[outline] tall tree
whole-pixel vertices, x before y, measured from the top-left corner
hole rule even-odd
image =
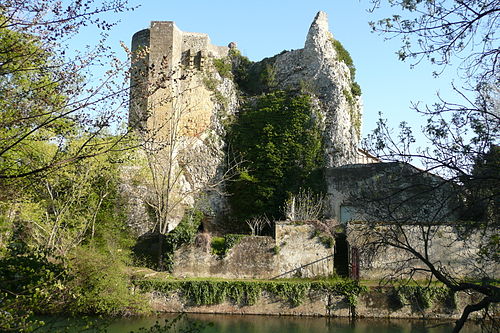
[[[93,0],[64,2],[53,0],[42,1],[32,0],[10,0],[0,3],[0,125],[0,155],[1,159],[0,180],[19,179],[108,151],[116,149],[117,137],[104,141],[96,139],[117,119],[118,110],[127,102],[128,90],[127,81],[122,77],[127,75],[127,62],[119,61],[104,43],[105,33],[114,25],[101,19],[98,14],[127,10],[126,1],[101,1],[95,4]],[[87,51],[69,50],[68,41],[85,25],[92,25],[102,32],[103,39]],[[35,158],[31,152],[33,145],[41,141],[51,141],[56,148],[46,152],[51,156],[43,162]],[[89,79],[92,66],[104,64],[105,59],[111,59],[109,70],[104,77],[96,82]],[[86,132],[86,140],[81,141],[80,149],[68,153],[65,148],[67,136]]]
[[[441,74],[445,66],[453,62],[459,62],[457,74],[464,84],[463,88],[452,84],[458,100],[447,100],[440,98],[434,105],[424,107],[414,104],[413,108],[427,118],[427,125],[422,129],[429,142],[426,148],[417,148],[410,126],[402,122],[398,135],[394,133],[385,120],[381,118],[375,131],[365,141],[367,148],[385,161],[419,162],[424,168],[422,173],[431,172],[442,176],[441,180],[424,187],[419,195],[428,198],[434,196],[442,202],[439,195],[444,187],[451,188],[462,203],[455,206],[466,228],[457,228],[458,236],[465,237],[470,230],[484,234],[491,241],[484,249],[486,256],[497,266],[499,257],[494,255],[498,248],[498,237],[494,231],[499,225],[497,212],[500,190],[487,184],[497,184],[500,176],[497,163],[488,162],[495,153],[499,140],[500,123],[499,98],[499,52],[498,38],[500,11],[500,0],[434,0],[430,1],[414,0],[370,0],[374,12],[384,4],[390,5],[396,13],[392,16],[371,23],[372,29],[390,38],[401,38],[401,47],[398,53],[399,59],[413,61],[412,65],[416,65],[425,59],[436,65],[435,75]],[[404,230],[397,226],[395,232],[376,233],[379,241],[402,249],[423,263],[429,273],[454,291],[473,290],[484,296],[479,302],[467,305],[453,331],[458,332],[472,312],[483,310],[500,301],[499,288],[489,282],[486,273],[481,281],[474,282],[461,280],[433,260],[425,241],[431,235],[435,235],[435,228],[421,224],[423,238],[417,245],[404,242]],[[416,195],[403,195],[404,190],[400,186],[385,194],[385,198],[372,196],[371,203],[377,203],[378,209],[372,209],[382,215],[380,207],[385,207],[385,212],[394,213],[394,202],[398,197],[406,202]],[[457,209],[464,206],[478,208],[482,211],[473,217]],[[440,207],[434,205],[428,216],[439,216]],[[435,223],[444,223],[443,219],[438,218]],[[418,199],[414,204],[418,207]]]
[[[0,286],[0,327],[5,330],[32,329],[31,311],[48,310],[44,305],[57,306],[52,298],[62,292],[60,281],[67,271],[54,257],[67,254],[79,244],[88,241],[103,230],[105,222],[109,228],[117,219],[113,218],[115,202],[111,198],[116,191],[116,172],[112,154],[97,158],[105,153],[123,150],[126,135],[108,135],[128,102],[128,61],[120,61],[105,43],[106,32],[115,24],[102,20],[102,14],[128,10],[125,0],[72,0],[68,1],[48,0],[6,0],[0,2],[0,226],[2,246],[0,274],[8,284]],[[70,41],[85,25],[97,29],[102,38],[96,44],[76,50],[70,48]],[[108,67],[102,78],[92,78],[91,74],[95,66]]]

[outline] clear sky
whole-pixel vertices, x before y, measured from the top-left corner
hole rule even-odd
[[[351,54],[355,64],[357,80],[361,87],[364,106],[363,126],[362,137],[366,136],[374,127],[380,110],[394,127],[401,121],[407,121],[414,126],[415,135],[420,133],[420,128],[424,121],[410,107],[411,101],[432,104],[436,99],[436,91],[448,96],[450,90],[450,82],[455,73],[452,68],[448,68],[442,77],[437,79],[432,77],[432,72],[435,68],[423,62],[411,70],[409,63],[399,61],[395,53],[398,49],[399,40],[385,41],[383,36],[370,32],[369,22],[391,13],[389,7],[373,13],[368,12],[369,0],[250,0],[244,1],[210,0],[130,0],[130,4],[141,6],[134,11],[117,15],[121,21],[111,33],[109,43],[119,48],[119,41],[123,41],[130,46],[131,36],[137,31],[148,27],[151,20],[174,21],[179,28],[184,31],[208,33],[214,45],[225,45],[233,41],[237,43],[240,50],[253,61],[274,55],[284,50],[302,48],[310,25],[317,12],[321,10],[328,14],[330,30]],[[85,41],[91,40],[91,36],[82,35]]]

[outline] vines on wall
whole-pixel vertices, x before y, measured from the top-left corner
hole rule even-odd
[[[404,286],[395,287],[394,294],[397,307],[401,308],[406,305],[412,304],[423,310],[431,308],[434,303],[438,301],[443,302],[448,306],[452,308],[456,308],[456,298],[455,293],[451,292],[448,288],[444,287],[411,286],[406,285]]]
[[[268,294],[283,302],[287,302],[290,306],[295,307],[303,303],[313,293],[328,293],[335,295],[344,296],[349,305],[355,305],[357,301],[357,297],[363,292],[367,291],[367,288],[359,285],[356,281],[348,280],[323,280],[319,281],[301,280],[287,280],[265,281],[247,280],[243,281],[239,280],[217,280],[213,279],[201,280],[189,280],[191,279],[177,280],[170,279],[162,280],[139,280],[135,282],[143,292],[151,292],[155,291],[168,295],[175,291],[180,292],[185,301],[192,305],[198,306],[203,305],[211,305],[218,304],[229,301],[239,305],[254,305],[264,293]]]
[[[323,179],[321,171],[324,164],[324,159],[321,134],[311,110],[311,98],[306,95],[299,95],[284,91],[276,91],[261,96],[252,100],[245,105],[229,134],[234,153],[240,156],[244,161],[240,166],[237,177],[229,184],[228,189],[231,194],[229,198],[234,218],[241,222],[256,216],[266,216],[270,219],[278,219],[283,217],[282,206],[291,193],[297,193],[300,188],[310,188],[318,192],[322,191]]]

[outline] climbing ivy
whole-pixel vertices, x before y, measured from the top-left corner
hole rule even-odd
[[[434,302],[438,300],[443,301],[451,307],[456,307],[455,294],[445,287],[437,287],[417,286],[406,285],[402,286],[399,286],[394,289],[395,300],[399,308],[409,304],[415,304],[421,309],[427,309],[431,308]]]
[[[282,301],[287,302],[294,307],[302,304],[312,291],[344,296],[350,305],[355,305],[359,294],[367,291],[366,287],[360,286],[356,281],[348,280],[278,280],[218,280],[214,279],[198,280],[192,280],[188,279],[180,280],[169,279],[159,280],[149,279],[151,280],[139,280],[134,283],[145,292],[150,292],[154,291],[163,293],[168,295],[175,291],[179,291],[184,299],[192,305],[208,305],[219,304],[223,302],[228,301],[241,305],[252,305],[256,303],[264,292]]]
[[[298,95],[283,91],[276,91],[257,98],[244,105],[239,117],[233,126],[229,135],[233,152],[244,160],[240,167],[238,175],[229,185],[229,199],[235,220],[243,221],[252,217],[265,215],[271,219],[283,218],[281,208],[290,193],[296,193],[299,188],[310,188],[317,192],[322,190],[322,170],[324,163],[321,134],[311,110],[311,98],[306,95]]]

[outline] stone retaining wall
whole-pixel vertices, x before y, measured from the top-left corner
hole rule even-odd
[[[311,292],[307,300],[302,304],[295,307],[264,292],[257,302],[253,305],[241,305],[226,301],[220,304],[198,306],[190,304],[183,298],[181,292],[174,292],[168,295],[157,292],[148,293],[154,310],[161,312],[186,313],[242,314],[271,315],[314,316],[341,317],[350,317],[355,313],[357,317],[374,318],[456,319],[459,317],[465,305],[480,300],[480,296],[476,294],[458,293],[455,299],[456,306],[443,301],[434,301],[431,307],[423,309],[414,301],[410,301],[405,305],[395,304],[392,288],[375,288],[359,296],[356,307],[352,309],[344,296],[335,296],[317,292]],[[500,317],[500,306],[490,312],[495,317]],[[481,316],[477,312],[470,317]]]

